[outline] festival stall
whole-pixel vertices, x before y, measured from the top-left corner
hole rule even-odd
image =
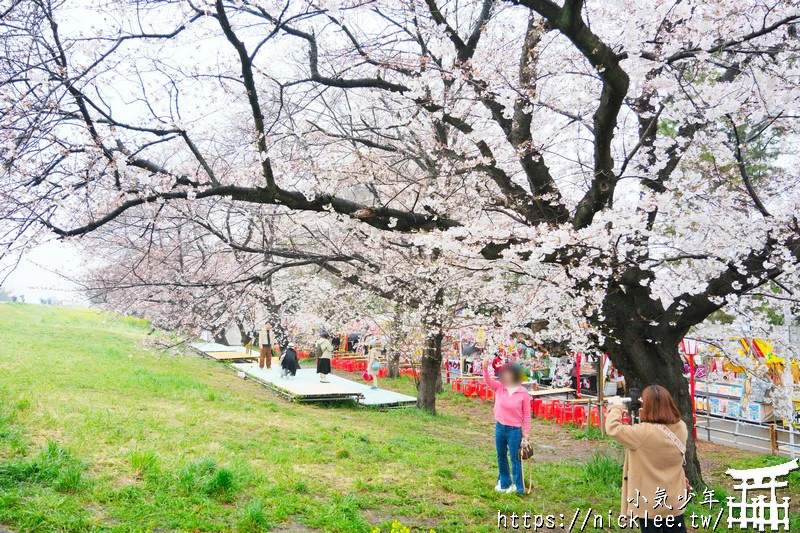
[[[686,357],[686,370],[688,375],[696,413],[696,426],[695,435],[707,440],[775,454],[780,453],[796,456],[800,451],[795,442],[795,433],[800,427],[800,387],[800,370],[796,361],[779,356],[772,341],[758,338],[738,337],[729,340],[728,346],[684,341],[681,346]]]
[[[563,424],[572,424],[601,426],[604,415],[599,405],[603,403],[603,393],[610,395],[617,394],[618,386],[624,386],[624,382],[614,369],[607,356],[576,353],[554,356],[538,347],[530,346],[521,340],[504,336],[501,330],[463,329],[447,337],[443,370],[451,391],[486,401],[493,400],[492,391],[481,381],[485,354],[499,357],[502,363],[515,363],[522,367],[526,376],[523,386],[528,390],[531,397],[532,415]]]
[[[694,400],[696,411],[722,417],[756,423],[766,423],[773,420],[774,414],[771,394],[774,384],[781,384],[784,378],[781,366],[782,359],[775,357],[772,343],[763,339],[748,339],[743,337],[731,339],[733,351],[742,364],[735,363],[718,348],[712,345],[705,345],[696,348],[694,354],[687,354],[687,370],[695,383]]]

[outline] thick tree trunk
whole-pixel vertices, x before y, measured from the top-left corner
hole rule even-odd
[[[400,377],[400,353],[399,349],[394,349],[391,353],[388,360],[388,372],[387,377],[394,379]]]
[[[661,385],[671,393],[689,430],[686,455],[686,475],[694,486],[703,486],[700,466],[693,437],[692,403],[688,381],[684,375],[684,364],[679,352],[678,346],[688,329],[672,327],[658,321],[664,309],[648,295],[637,294],[636,289],[610,293],[605,302],[606,319],[602,326],[607,332],[604,347],[613,364],[625,376],[628,389],[634,387],[642,390],[649,385]]]
[[[213,333],[213,339],[215,343],[227,346],[229,345],[226,334],[227,328],[223,328],[219,329]]]
[[[663,345],[645,347],[642,343],[625,346],[608,347],[609,356],[616,367],[620,369],[625,377],[628,388],[636,388],[641,391],[649,385],[661,385],[671,393],[680,411],[689,431],[686,450],[686,473],[693,485],[698,486],[702,483],[701,470],[693,437],[692,403],[687,379],[683,376],[683,363],[678,353],[677,342],[670,344],[670,349]]]
[[[436,393],[442,389],[441,374],[442,348],[443,332],[441,330],[430,334],[426,337],[426,343],[421,363],[421,374],[418,386],[417,403],[417,407],[428,411],[435,415],[436,411]]]
[[[417,407],[435,414],[436,393],[441,391],[442,387],[441,373],[442,353],[442,343],[444,335],[441,310],[444,300],[444,288],[440,287],[436,290],[433,300],[428,305],[423,324],[426,329],[425,345],[421,363],[421,376],[418,384]]]
[[[246,330],[244,325],[241,320],[237,320],[236,325],[240,335],[240,345],[246,345],[249,339],[250,333]]]

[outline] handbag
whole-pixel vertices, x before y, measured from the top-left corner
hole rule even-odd
[[[519,453],[520,459],[524,461],[530,459],[533,455],[534,451],[532,446],[529,441],[523,440],[520,446]]]
[[[362,376],[362,380],[363,379],[368,382],[372,381],[374,378],[366,371],[365,371]]]
[[[534,453],[533,448],[530,442],[526,440],[523,440],[519,449],[519,454],[522,464],[522,475],[525,494],[530,494],[532,491],[532,458]],[[528,464],[528,480],[526,484],[525,480],[525,467],[526,461]]]

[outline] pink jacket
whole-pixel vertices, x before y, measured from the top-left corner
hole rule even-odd
[[[527,435],[530,431],[531,413],[531,399],[529,393],[525,388],[520,386],[513,394],[509,394],[507,388],[497,380],[490,376],[489,371],[490,366],[486,365],[483,369],[483,375],[485,383],[493,390],[495,395],[494,414],[496,421],[505,425],[523,428],[523,433]]]

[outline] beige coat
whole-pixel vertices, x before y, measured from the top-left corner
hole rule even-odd
[[[259,340],[260,346],[275,346],[274,336],[271,329],[262,328],[259,336]]]
[[[608,413],[606,420],[606,431],[610,437],[625,447],[625,457],[621,501],[621,515],[643,518],[647,510],[647,517],[675,515],[683,514],[686,503],[686,484],[683,466],[683,457],[677,446],[657,424],[643,423],[631,426],[623,423],[621,419],[623,412],[621,406],[612,406]],[[682,420],[677,423],[665,426],[685,445],[688,435],[687,427]],[[667,494],[663,505],[658,505],[657,492]]]
[[[333,347],[331,343],[328,339],[324,338],[319,338],[315,343],[315,345],[319,346],[321,352],[320,359],[330,359],[333,352]]]

